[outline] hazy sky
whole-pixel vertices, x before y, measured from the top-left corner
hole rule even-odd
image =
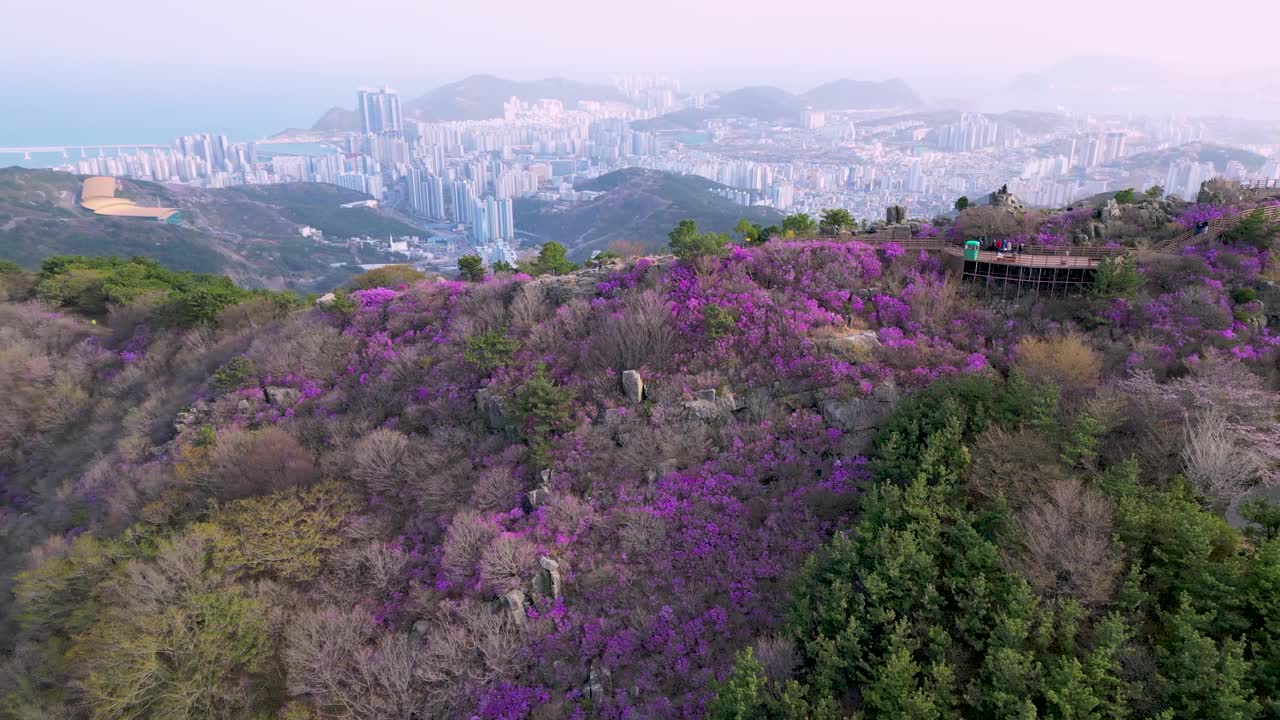
[[[1005,85],[1017,73],[1042,70],[1064,59],[1088,56],[1137,58],[1171,67],[1276,64],[1274,40],[1280,14],[1277,0],[1221,0],[1182,11],[1177,0],[1155,4],[1150,0],[1011,0],[1005,3],[946,0],[573,0],[306,0],[0,0],[0,146],[95,142],[145,142],[206,128],[246,139],[291,126],[308,126],[330,105],[352,106],[355,86],[390,83],[407,98],[472,73],[492,73],[519,80],[557,76],[602,81],[612,73],[654,71],[675,75],[693,90],[725,89],[748,84],[775,84],[797,92],[838,77],[875,80],[901,76],[930,101],[965,99]]]
[[[814,77],[938,74],[1002,62],[1014,71],[1039,69],[1065,57],[1104,54],[1173,62],[1248,63],[1273,59],[1280,4],[1269,0],[1221,0],[1180,10],[1180,3],[1103,0],[960,2],[953,0],[633,0],[478,0],[283,1],[279,0],[7,0],[0,64],[39,73],[39,67],[82,60],[115,64],[155,63],[157,76],[179,66],[253,67],[272,72],[305,69],[323,73],[447,77],[477,72],[523,75],[587,76],[616,71],[652,69],[711,78],[764,74],[771,82],[793,76],[800,83]]]

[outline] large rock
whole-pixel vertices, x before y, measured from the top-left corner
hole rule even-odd
[[[990,193],[989,198],[989,204],[994,207],[1012,212],[1022,212],[1026,209],[1024,203],[1018,198],[1007,190],[1007,186],[1003,186],[1000,190]]]
[[[819,411],[828,425],[838,428],[853,435],[859,444],[864,444],[870,441],[882,422],[891,412],[899,397],[897,389],[894,385],[883,385],[875,388],[870,396],[849,399],[833,398],[822,399],[819,403]]]
[[[506,429],[509,423],[502,400],[491,387],[483,387],[476,392],[475,398],[477,409],[491,430],[498,431]]]
[[[518,625],[523,625],[527,618],[525,607],[526,596],[522,590],[513,589],[500,596],[496,602],[496,610],[503,615]]]
[[[694,400],[683,402],[683,408],[692,416],[705,422],[724,420],[729,418],[735,412],[746,406],[730,393],[719,397],[714,389],[696,391]]]
[[[550,500],[551,496],[550,484],[553,474],[551,468],[541,470],[539,486],[534,489],[526,493],[523,502],[523,507],[526,512],[531,512],[536,509],[543,506]]]
[[[198,400],[188,409],[178,413],[175,417],[174,426],[175,432],[181,433],[185,429],[191,426],[200,424],[204,417],[208,411],[208,403],[203,400]]]
[[[622,375],[622,383],[624,392],[629,402],[634,403],[639,403],[643,400],[644,386],[642,378],[637,370],[625,370]]]
[[[300,397],[300,391],[293,388],[278,386],[267,386],[264,391],[267,401],[272,405],[284,407],[295,405]]]
[[[602,701],[606,696],[607,686],[612,672],[607,668],[601,667],[593,664],[590,670],[588,680],[584,690],[587,697],[596,702]]]
[[[1261,316],[1267,321],[1268,326],[1280,328],[1280,283],[1268,280],[1262,282],[1258,294],[1258,299],[1262,304]]]
[[[850,355],[856,357],[865,357],[881,346],[877,332],[873,330],[859,330],[842,335],[817,340],[818,346],[838,353],[842,355]]]
[[[557,599],[563,595],[563,582],[558,562],[548,557],[544,556],[539,558],[540,569],[533,582],[533,595],[552,599]]]

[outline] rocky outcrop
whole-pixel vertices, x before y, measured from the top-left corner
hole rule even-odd
[[[274,406],[281,407],[288,407],[296,404],[300,396],[300,391],[293,388],[277,386],[269,386],[264,389],[264,395],[268,403]]]
[[[503,401],[491,387],[484,387],[476,391],[475,398],[477,409],[491,431],[505,430],[509,424],[509,420],[506,416]]]
[[[693,400],[684,402],[683,407],[690,415],[705,422],[709,422],[728,419],[735,412],[746,407],[732,394],[718,395],[716,390],[711,389],[697,391]]]
[[[525,610],[526,596],[523,590],[517,589],[513,589],[500,596],[495,604],[496,611],[519,626],[523,625],[528,618]]]
[[[175,416],[174,425],[175,432],[180,433],[187,428],[201,423],[208,414],[209,410],[209,406],[207,402],[203,400],[198,400],[189,408],[179,413]]]
[[[597,702],[602,700],[606,697],[607,686],[610,679],[611,673],[610,669],[593,664],[589,673],[588,680],[583,693],[589,698]]]
[[[540,474],[540,481],[538,487],[525,493],[523,503],[523,507],[526,512],[531,512],[536,509],[543,506],[549,501],[551,496],[550,483],[552,476],[552,469],[544,469]]]
[[[869,442],[882,422],[891,412],[899,397],[898,389],[893,385],[883,385],[875,388],[870,396],[847,399],[839,398],[828,398],[820,400],[818,404],[819,412],[828,425],[838,428],[852,434],[860,444]]]
[[[842,356],[853,357],[866,357],[881,346],[877,332],[873,330],[858,330],[837,336],[817,339],[815,343],[818,347],[835,353]]]
[[[559,276],[540,276],[525,284],[529,292],[540,292],[551,304],[560,305],[576,297],[586,298],[596,296],[598,284],[606,280],[611,275],[627,267],[627,260],[611,260],[596,263],[582,269]],[[653,264],[657,267],[670,263],[674,258],[658,258]]]
[[[887,207],[886,214],[886,225],[897,225],[906,222],[909,213],[905,207],[898,205]]]
[[[1265,318],[1268,326],[1280,329],[1280,283],[1268,280],[1263,282],[1258,294],[1258,300],[1262,303],[1261,317]]]
[[[541,556],[539,562],[541,569],[535,577],[533,583],[533,594],[537,597],[552,599],[560,598],[563,593],[563,582],[558,562],[546,556]]]
[[[637,370],[625,370],[622,375],[622,383],[623,389],[628,401],[634,404],[638,404],[643,400],[644,390],[644,384],[642,378]]]
[[[1024,212],[1026,208],[1025,204],[1016,196],[1009,192],[1006,185],[999,190],[989,194],[989,203],[992,207],[1018,213]]]

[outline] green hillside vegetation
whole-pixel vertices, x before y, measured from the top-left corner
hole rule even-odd
[[[578,190],[606,193],[594,200],[567,206],[535,200],[518,200],[515,206],[517,227],[544,240],[556,240],[564,245],[573,259],[585,258],[594,250],[606,251],[613,243],[634,243],[646,252],[661,252],[668,240],[668,232],[682,220],[690,219],[705,231],[730,233],[742,217],[761,225],[779,224],[782,214],[765,207],[742,207],[709,191],[723,186],[703,178],[629,167],[577,185]]]
[[[356,253],[344,247],[322,245],[298,235],[299,225],[317,227],[334,239],[360,235],[379,237],[419,233],[416,229],[371,207],[343,208],[339,205],[368,198],[359,193],[326,184],[300,183],[209,190],[123,179],[121,194],[142,204],[176,207],[183,211],[184,223],[178,226],[137,219],[98,216],[78,206],[83,176],[48,170],[0,169],[0,258],[36,270],[45,257],[60,255],[147,257],[175,270],[226,275],[241,285],[303,291],[320,290],[342,284],[354,271],[339,266],[393,261],[396,257],[372,250]]]
[[[342,204],[367,199],[364,195],[338,186],[316,183],[283,183],[285,184],[241,186],[227,189],[227,193],[269,206],[294,223],[318,228],[327,235],[339,238],[365,235],[379,237],[421,234],[421,230],[369,207],[341,208]]]
[[[28,294],[54,306],[73,310],[93,316],[104,316],[110,307],[135,303],[150,298],[153,316],[164,325],[190,326],[217,323],[218,316],[227,307],[255,298],[263,299],[283,312],[300,307],[303,301],[294,294],[239,288],[227,276],[169,270],[154,260],[138,257],[127,259],[112,257],[56,256],[44,260]]]

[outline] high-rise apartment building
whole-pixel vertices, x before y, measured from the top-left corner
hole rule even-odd
[[[357,90],[357,110],[360,120],[361,132],[377,134],[393,132],[403,133],[403,124],[399,96],[395,90],[385,87],[378,89],[364,88]]]

